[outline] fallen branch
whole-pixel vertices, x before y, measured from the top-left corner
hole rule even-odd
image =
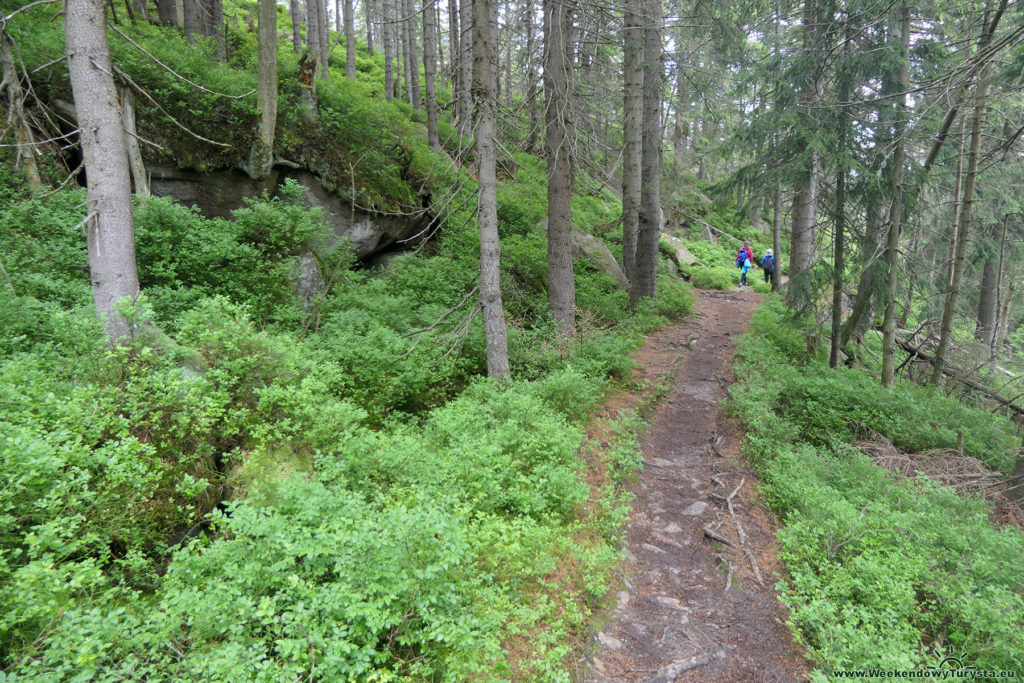
[[[704,526],[703,529],[704,534],[713,540],[721,543],[735,549],[740,549],[735,543],[710,528],[710,526]]]
[[[763,579],[760,572],[755,558],[749,548],[744,547],[742,550],[746,556],[750,564],[756,580],[759,585],[764,585]]]
[[[998,394],[984,386],[961,375],[959,369],[952,367],[946,362],[942,373],[968,387],[985,395],[1012,411],[1019,417],[1024,418],[1024,409],[1014,404],[1015,398],[1007,398]],[[908,342],[897,337],[896,341],[897,345],[913,357],[917,357],[926,362],[935,364],[935,357],[918,347],[914,347]]]

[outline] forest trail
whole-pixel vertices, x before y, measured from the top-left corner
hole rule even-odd
[[[747,328],[751,314],[763,297],[747,289],[725,291],[698,290],[694,316],[680,324],[669,326],[652,335],[637,355],[639,379],[652,388],[660,381],[670,381],[670,394],[657,406],[642,442],[644,464],[630,489],[636,496],[626,531],[624,575],[612,616],[599,635],[580,678],[587,683],[663,683],[712,680],[717,682],[804,681],[811,671],[784,624],[787,612],[775,593],[777,562],[774,535],[778,523],[757,499],[758,477],[738,461],[742,434],[726,419],[720,402],[735,379],[731,371],[735,339]],[[713,534],[735,546],[711,539]]]

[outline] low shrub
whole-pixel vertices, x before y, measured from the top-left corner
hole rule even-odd
[[[1019,558],[1024,550],[1024,534],[1012,526],[997,530],[989,523],[987,504],[922,479],[908,480],[880,468],[848,442],[858,438],[887,438],[906,452],[955,447],[958,432],[964,432],[964,451],[997,467],[1006,467],[1017,449],[1015,430],[1005,419],[967,407],[932,391],[899,382],[891,391],[880,390],[876,380],[851,368],[835,371],[802,352],[807,321],[788,317],[778,300],[769,300],[755,315],[753,325],[737,349],[739,386],[729,407],[747,427],[746,452],[763,474],[765,495],[785,525],[779,535],[785,568],[784,599],[791,609],[790,627],[826,673],[832,669],[913,669],[935,664],[948,647],[966,663],[983,669],[1024,670],[1024,642],[1019,625],[1024,619],[1024,603],[1019,590],[1024,578]]]

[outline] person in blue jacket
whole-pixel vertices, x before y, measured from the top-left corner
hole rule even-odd
[[[764,273],[765,283],[771,283],[774,276],[775,266],[775,258],[771,249],[767,249],[760,262],[760,265]]]

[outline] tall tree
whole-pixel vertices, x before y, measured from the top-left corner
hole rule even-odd
[[[966,258],[966,249],[974,204],[981,145],[982,130],[986,117],[986,108],[988,103],[990,63],[984,63],[979,72],[973,90],[974,111],[971,128],[971,137],[968,152],[968,163],[964,179],[964,186],[957,231],[957,247],[954,257],[952,281],[948,289],[943,310],[939,343],[935,353],[931,382],[935,385],[940,384],[953,331],[953,321],[960,292]],[[990,16],[986,11],[978,46],[978,53],[985,54],[1007,5],[1007,0],[1001,0],[999,8]]]
[[[500,249],[497,214],[496,145],[496,119],[490,33],[490,0],[472,0],[472,32],[473,78],[471,91],[474,100],[478,189],[478,216],[480,236],[480,298],[487,349],[488,375],[495,378],[510,376],[506,328],[500,286]]]
[[[385,96],[388,101],[393,101],[395,90],[395,75],[393,67],[394,44],[393,41],[393,28],[391,18],[391,0],[382,0],[382,22],[383,44],[385,71]]]
[[[406,23],[408,39],[406,60],[408,64],[407,72],[410,76],[410,80],[407,86],[410,90],[409,99],[414,108],[418,110],[422,108],[422,98],[419,79],[419,49],[417,35],[417,14],[415,8],[415,0],[405,0]]]
[[[356,80],[356,66],[355,60],[356,52],[353,5],[352,0],[343,0],[342,7],[344,33],[346,44],[346,77],[352,80]]]
[[[661,31],[663,20],[661,0],[644,0],[643,7],[644,39],[643,96],[643,134],[641,156],[641,198],[636,249],[635,278],[631,290],[631,300],[635,304],[645,297],[655,298],[658,257],[658,243],[661,226],[661,207],[660,182],[662,151],[662,132],[661,109],[663,84]]]
[[[374,2],[371,0],[363,0],[363,6],[366,25],[366,36],[367,50],[370,57],[373,57],[375,53],[374,34]]]
[[[571,68],[568,31],[571,26],[571,13],[566,0],[544,0],[544,83],[546,104],[545,117],[546,124],[545,147],[547,164],[548,204],[547,248],[548,276],[548,296],[550,308],[563,336],[575,336],[575,292],[573,266],[572,216],[571,209],[572,174],[571,159],[574,143],[572,135]]]
[[[423,12],[424,40],[424,54],[425,106],[427,118],[428,143],[435,151],[440,149],[439,137],[438,132],[436,90],[436,71],[435,48],[436,43],[435,28],[435,15],[430,0],[421,0]]]
[[[473,28],[474,13],[473,6],[473,0],[459,0],[460,15],[459,19],[460,41],[460,51],[459,60],[460,66],[458,110],[458,125],[459,133],[463,136],[469,136],[472,128],[471,117],[471,84],[473,77],[474,62],[475,56],[473,52],[475,36]]]
[[[885,259],[887,276],[886,305],[883,314],[883,334],[881,383],[886,388],[890,388],[894,381],[895,357],[895,336],[896,328],[895,317],[899,243],[902,223],[904,190],[903,185],[905,156],[906,94],[909,90],[910,5],[904,0],[901,19],[899,61],[897,87],[894,138],[896,142],[892,165],[891,197],[888,218],[888,230]]]
[[[79,128],[79,139],[88,178],[87,193],[87,249],[95,308],[112,342],[130,334],[129,324],[117,310],[117,304],[124,299],[134,302],[140,293],[136,265],[130,179],[127,146],[106,34],[104,0],[65,0],[66,55]]]
[[[303,19],[303,4],[301,0],[289,0],[290,13],[292,24],[292,40],[294,52],[299,56],[302,52],[302,36],[301,23]]]
[[[644,90],[643,53],[643,30],[640,19],[640,0],[625,0],[623,39],[623,81],[624,85],[623,138],[622,212],[623,234],[623,270],[632,287],[636,279],[636,247],[639,228]]]
[[[252,178],[264,178],[273,166],[275,133],[277,113],[277,16],[275,0],[258,0],[257,11],[258,27],[257,100],[260,116],[258,135],[251,148],[247,171]]]

